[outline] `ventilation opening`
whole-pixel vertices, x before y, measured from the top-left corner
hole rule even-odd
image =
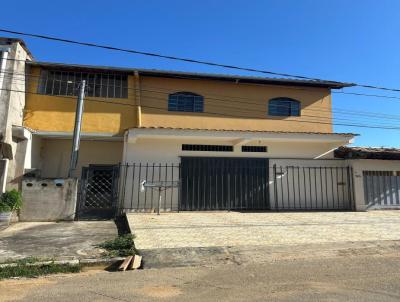
[[[42,183],[41,186],[43,187],[47,187],[47,183]]]
[[[265,146],[242,146],[242,152],[267,152],[267,147]]]
[[[187,144],[183,144],[182,146],[182,150],[185,151],[199,151],[218,152],[233,152],[233,146],[225,145],[211,145]]]

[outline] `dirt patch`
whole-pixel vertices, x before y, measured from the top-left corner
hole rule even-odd
[[[176,287],[170,286],[162,286],[158,287],[146,287],[139,289],[139,293],[145,296],[146,296],[154,298],[164,298],[164,299],[176,297],[182,294],[182,290]]]
[[[0,282],[0,291],[1,295],[0,302],[17,301],[24,298],[31,293],[33,288],[56,283],[56,281],[51,280],[44,278],[38,278],[40,279],[24,280],[6,280]]]

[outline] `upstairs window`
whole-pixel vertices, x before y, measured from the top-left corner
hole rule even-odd
[[[40,77],[40,80],[38,88],[38,93],[48,95],[71,96],[77,96],[79,91],[79,85],[82,80],[86,80],[86,87],[85,96],[91,97],[112,98],[128,98],[127,75],[125,74],[106,73],[88,72],[62,71],[52,70],[42,70]]]
[[[269,100],[268,110],[268,114],[272,116],[300,116],[300,102],[294,99],[283,97],[278,97],[280,98],[276,98]]]
[[[190,92],[178,92],[169,95],[168,104],[168,111],[191,112],[203,112],[203,102],[204,104],[203,96],[198,95]]]

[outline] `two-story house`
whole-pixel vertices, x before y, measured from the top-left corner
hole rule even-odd
[[[152,210],[157,207],[158,195],[151,192],[140,193],[139,181],[178,180],[180,187],[165,191],[163,208],[167,210],[207,210],[233,208],[248,209],[270,209],[269,195],[272,175],[288,188],[288,195],[294,195],[296,189],[284,179],[290,179],[299,191],[298,200],[308,200],[306,180],[294,183],[294,178],[310,179],[310,190],[316,191],[319,186],[329,187],[338,200],[348,192],[334,192],[333,187],[343,185],[345,177],[334,170],[317,171],[315,167],[330,164],[340,165],[333,158],[333,150],[352,141],[354,134],[333,132],[331,90],[351,86],[347,83],[182,72],[35,62],[27,62],[27,72],[30,76],[24,118],[24,126],[32,131],[31,152],[31,168],[39,169],[42,177],[61,178],[67,176],[68,171],[78,89],[80,82],[84,79],[87,84],[85,99],[79,160],[75,176],[92,184],[91,198],[98,200],[100,195],[107,191],[107,200],[114,198],[112,191],[118,180],[124,179],[123,194],[119,194],[120,202],[126,208],[134,210]],[[326,204],[336,201],[334,195],[331,199],[327,195]],[[294,166],[303,168],[302,172],[289,169]],[[315,170],[304,170],[312,164]],[[312,208],[325,208],[316,203]],[[314,203],[323,202],[320,197]],[[311,185],[311,178],[317,180]],[[325,181],[321,178],[325,172]]]

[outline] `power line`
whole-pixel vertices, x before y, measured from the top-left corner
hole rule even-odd
[[[364,96],[381,98],[394,99],[400,99],[400,97],[394,96],[389,96],[372,94],[360,93],[349,92],[337,91],[332,91],[332,93],[339,94],[345,94],[359,96]],[[286,86],[285,88],[287,89],[291,89],[302,90],[311,91],[315,92],[315,90],[308,88],[303,88]],[[369,88],[374,87],[378,89],[388,90],[398,92],[400,92],[400,89],[394,89],[381,87],[369,86],[367,85]],[[24,76],[28,74],[19,74],[11,72],[3,71],[0,72],[1,73],[12,73],[18,75]],[[8,58],[4,60],[9,60],[26,62],[26,60],[21,60]],[[191,78],[180,75],[181,76],[177,76],[177,78],[187,79],[191,79]],[[40,76],[35,75],[31,75],[32,77],[36,77],[40,78]],[[241,98],[236,96],[231,96],[235,98]],[[362,87],[362,85],[355,85],[358,86]],[[129,89],[133,89],[131,88],[126,88]],[[272,85],[274,84],[270,84],[268,85]]]
[[[325,125],[331,125],[346,126],[362,128],[380,129],[389,130],[400,130],[400,127],[392,126],[394,127],[386,127],[370,125],[362,124],[357,124],[351,123],[353,124],[341,123],[333,123],[332,121],[326,122],[317,121],[313,120],[304,120],[306,119],[298,120],[290,120],[284,119],[286,120],[279,120],[286,122],[305,123]],[[137,107],[139,106],[143,108],[154,109],[162,111],[169,112],[167,108],[154,106],[142,105],[129,104],[117,102],[113,102],[101,100],[97,100],[88,98],[85,98],[85,102],[86,101],[101,103],[110,103],[116,105],[120,105],[132,107]],[[204,113],[218,116],[239,118],[243,118],[243,115],[235,115],[216,112],[206,111],[201,112]],[[16,92],[42,95],[38,93],[28,92],[20,90],[4,89],[0,89],[1,90],[12,91]],[[75,100],[75,97],[71,96],[72,97],[66,96],[57,96],[63,98],[71,99]],[[247,117],[254,119],[266,119],[259,117]]]
[[[72,40],[52,36],[29,33],[16,31],[0,28],[0,32],[8,33],[42,39],[72,44],[97,48],[129,53],[142,55],[166,59],[185,62],[205,65],[237,70],[273,75],[278,76],[289,77],[313,81],[321,81],[334,83],[338,83],[337,81],[333,81],[299,75],[276,72],[253,68],[230,65],[207,61],[193,59],[160,54],[158,53],[148,52],[131,49],[123,48],[107,45],[103,45],[94,43]],[[400,88],[390,88],[379,86],[354,83],[347,83],[351,85],[365,88],[382,90],[400,92]]]
[[[219,67],[238,70],[268,74],[287,77],[293,77],[301,79],[317,81],[325,81],[321,79],[297,75],[293,75],[284,73],[280,73],[264,70],[238,66],[222,64],[214,62],[205,61],[166,55],[155,53],[123,48],[116,47],[108,45],[104,45],[61,38],[44,35],[15,31],[0,28],[0,32],[2,32],[31,37],[73,44],[85,46],[105,49],[148,56],[156,57],[166,59],[186,62],[206,65]],[[328,82],[336,82],[334,81],[326,81]]]
[[[308,108],[303,108],[302,111],[307,111],[324,112],[328,114],[335,113],[335,115],[357,115],[362,117],[366,116],[369,120],[371,118],[380,119],[399,120],[400,116],[394,116],[380,114],[380,115],[372,112],[368,112],[356,113],[359,111],[350,111],[346,112],[346,109],[336,109],[330,110],[325,107],[319,107],[323,109],[318,109],[317,110],[315,106],[314,109]],[[229,102],[229,106],[226,106],[215,103],[209,105],[216,107],[221,107],[231,109],[238,111],[242,111],[242,108],[238,108],[232,107],[232,103],[239,103],[250,104],[265,108],[264,107],[267,105],[258,103],[250,102],[236,101],[232,101],[228,95],[229,99],[221,99],[213,98],[207,95],[204,96],[208,99],[216,100],[220,102]],[[164,91],[144,89],[142,88],[140,89],[124,87],[127,89],[138,90],[144,92],[162,94],[169,95],[170,91],[166,92]],[[57,82],[61,85],[63,83],[67,83],[67,81],[53,79],[51,80]],[[101,88],[104,86],[110,87],[114,87],[116,85],[106,85],[96,84],[96,86]],[[327,118],[322,116],[317,116],[307,115],[303,114],[302,116],[314,117],[319,118]],[[287,109],[289,107],[286,105],[276,105],[276,106]],[[246,111],[250,111],[259,112],[259,110],[243,109]],[[335,117],[335,119],[346,120],[350,120],[347,119]],[[78,84],[75,82],[69,81],[68,84]],[[24,79],[12,79],[14,80],[25,81],[25,77]],[[167,99],[159,99],[164,101]],[[115,87],[121,87],[120,85]],[[354,121],[354,118],[350,119]]]

